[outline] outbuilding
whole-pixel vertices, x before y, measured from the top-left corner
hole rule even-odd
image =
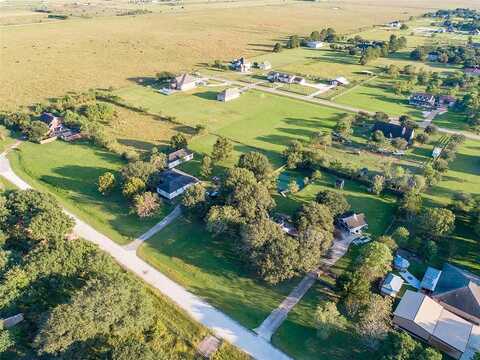
[[[194,153],[188,149],[187,148],[183,148],[170,153],[167,157],[167,165],[169,169],[173,168],[177,166],[182,163],[189,161],[193,159]]]
[[[389,273],[386,277],[382,283],[382,285],[380,290],[382,294],[387,295],[392,297],[396,297],[400,291],[404,283],[404,280],[400,277],[392,273]]]
[[[305,46],[309,48],[315,49],[319,49],[323,47],[324,45],[325,44],[321,41],[318,41],[310,40],[305,42]]]
[[[218,101],[227,102],[235,99],[239,97],[240,95],[241,94],[239,89],[237,88],[230,88],[226,89],[217,94],[217,99]]]

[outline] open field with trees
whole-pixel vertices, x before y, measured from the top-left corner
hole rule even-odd
[[[306,33],[317,27],[333,26],[340,32],[350,31],[395,19],[418,15],[433,7],[441,7],[443,3],[433,0],[424,1],[420,4],[413,4],[408,0],[401,0],[391,5],[379,0],[367,3],[359,0],[348,2],[302,2],[290,1],[264,6],[264,1],[223,3],[217,6],[211,2],[195,5],[190,11],[188,2],[172,11],[165,11],[139,16],[107,16],[58,21],[47,24],[37,24],[21,26],[3,26],[0,30],[2,34],[2,70],[0,80],[4,85],[0,91],[1,106],[12,109],[51,97],[62,95],[69,91],[84,91],[91,88],[124,86],[140,77],[149,76],[161,70],[177,71],[190,69],[200,63],[211,62],[216,59],[228,59],[242,55],[250,56],[263,52],[270,51],[275,41],[293,33]],[[448,2],[449,6],[478,6],[474,0],[457,0]]]
[[[29,143],[25,143],[18,149],[10,153],[9,157],[15,170],[27,181],[39,189],[53,193],[65,207],[120,244],[128,243],[147,230],[166,215],[171,208],[168,204],[164,204],[156,216],[141,220],[131,212],[126,201],[118,188],[106,197],[98,192],[98,177],[107,171],[113,172],[118,179],[120,168],[126,164],[120,157],[104,150],[90,145],[81,143],[73,144],[57,141],[52,143],[43,145]]]

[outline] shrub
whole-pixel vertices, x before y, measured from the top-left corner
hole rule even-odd
[[[125,183],[123,187],[122,193],[125,197],[130,198],[141,192],[145,189],[145,183],[142,179],[135,177],[133,177],[128,179]]]
[[[113,173],[109,172],[105,172],[103,175],[99,176],[98,181],[98,190],[101,194],[105,195],[110,192],[114,188],[115,184],[115,177]]]
[[[135,211],[138,216],[142,218],[146,217],[150,217],[156,213],[160,206],[160,200],[157,194],[150,192],[146,192],[142,194],[138,194],[134,196],[134,205]]]

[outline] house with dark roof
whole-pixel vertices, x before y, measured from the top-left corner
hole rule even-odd
[[[186,148],[183,148],[168,154],[167,159],[167,167],[170,169],[175,167],[184,162],[185,162],[189,161],[193,159],[193,152]]]
[[[62,120],[61,118],[56,116],[51,113],[45,113],[42,113],[39,120],[46,124],[49,128],[49,130],[47,134],[48,137],[55,136],[57,133],[61,131],[62,127]]]
[[[351,234],[360,234],[362,230],[368,228],[368,224],[366,220],[365,214],[361,213],[360,214],[352,213],[347,213],[338,219],[340,225]]]
[[[446,263],[443,267],[441,274],[436,286],[435,290],[432,295],[432,298],[453,313],[475,324],[480,325],[480,277],[450,264]]]
[[[267,79],[271,82],[277,82],[286,83],[290,84],[293,83],[296,76],[290,74],[273,71],[268,74]]]
[[[385,137],[387,139],[391,140],[395,138],[404,138],[407,142],[411,143],[414,138],[414,129],[407,127],[391,123],[380,122],[376,122],[373,128],[373,132],[377,131],[381,131]]]
[[[409,100],[409,104],[414,106],[423,108],[427,109],[431,109],[435,107],[435,104],[436,100],[434,95],[426,93],[415,93],[410,96]]]
[[[176,169],[169,169],[161,172],[159,178],[159,182],[157,186],[157,193],[162,196],[170,200],[183,193],[186,189],[200,182],[198,179],[192,176],[180,171]]]

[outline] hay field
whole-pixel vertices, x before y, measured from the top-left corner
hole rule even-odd
[[[68,91],[78,91],[96,87],[123,86],[132,78],[150,75],[162,70],[180,70],[189,69],[200,63],[242,55],[250,56],[270,50],[273,42],[291,33],[308,33],[312,30],[332,25],[341,32],[349,31],[398,18],[404,18],[422,13],[428,9],[442,6],[442,1],[428,0],[413,3],[409,0],[400,0],[392,4],[384,0],[359,0],[319,2],[303,2],[288,0],[272,4],[258,0],[248,2],[244,7],[241,1],[230,3],[186,3],[172,12],[164,11],[141,16],[110,16],[68,20],[36,24],[0,27],[0,54],[1,64],[0,81],[3,85],[0,89],[0,107],[13,108],[49,97],[61,95]],[[453,0],[443,3],[450,7],[459,6],[475,6],[476,0]]]

